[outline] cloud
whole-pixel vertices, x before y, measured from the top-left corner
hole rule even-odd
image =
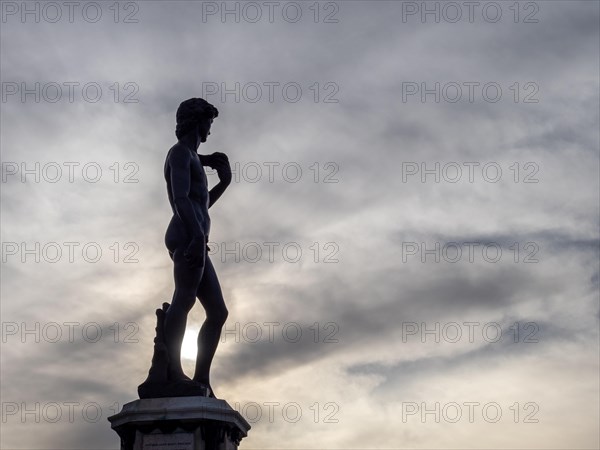
[[[20,410],[2,423],[2,446],[14,448],[116,448],[118,441],[105,418],[134,397],[150,366],[156,307],[173,296],[172,264],[162,242],[171,214],[163,172],[164,159],[174,140],[175,110],[182,100],[204,94],[221,112],[201,153],[227,152],[235,170],[233,183],[211,211],[211,253],[230,314],[214,363],[213,382],[219,394],[242,410],[252,401],[262,405],[263,415],[242,445],[271,449],[276,441],[295,448],[406,447],[414,448],[463,447],[597,447],[598,299],[598,4],[585,2],[519,2],[517,22],[507,2],[497,23],[487,22],[478,8],[473,21],[421,20],[420,14],[403,18],[403,2],[339,2],[303,4],[303,19],[291,24],[277,10],[271,23],[266,8],[258,22],[201,16],[206,2],[138,2],[137,23],[124,23],[125,4],[118,22],[106,7],[101,21],[22,22],[10,17],[0,29],[3,89],[41,86],[39,103],[32,94],[8,96],[1,104],[2,150],[2,402],[16,402]],[[502,422],[401,423],[404,402],[498,401],[504,413]],[[59,421],[22,419],[21,408],[35,408],[36,401],[49,414],[48,404],[59,402],[64,416]],[[292,424],[279,411],[271,422],[264,402],[298,403],[303,418]],[[539,424],[514,423],[510,406],[537,403]],[[205,316],[198,305],[191,311],[187,327],[198,330]],[[502,89],[498,101],[487,101],[482,87],[488,82]],[[99,404],[102,416],[96,421],[84,416],[84,404]],[[481,252],[491,243],[503,253],[496,263]],[[458,323],[463,337],[454,344],[443,337]],[[439,327],[440,342],[422,339],[423,324],[428,331]],[[495,331],[499,325],[503,339],[491,343],[480,330]],[[77,402],[76,420],[70,422],[64,402]],[[63,89],[60,101],[48,101],[55,82]],[[475,341],[469,342],[467,322],[478,323]],[[102,329],[102,338],[95,342],[83,330]],[[458,245],[464,253],[458,262],[449,261]],[[477,243],[471,263],[468,259],[468,243]],[[416,253],[406,255],[406,244],[417,243]],[[458,85],[460,101],[447,101]],[[78,83],[69,102],[68,82]],[[88,100],[99,85],[102,98]],[[382,422],[402,425],[381,431]],[[50,343],[56,326],[62,338]],[[522,342],[533,332],[538,343]],[[407,82],[420,92],[407,95]],[[68,323],[77,323],[72,340]],[[289,100],[299,86],[299,101]],[[324,22],[331,12],[338,22]]]

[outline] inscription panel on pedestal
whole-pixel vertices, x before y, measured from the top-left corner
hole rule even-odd
[[[174,433],[170,434],[148,434],[143,436],[142,443],[142,450],[194,450],[194,435],[191,433]]]

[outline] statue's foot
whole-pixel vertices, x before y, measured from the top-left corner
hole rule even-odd
[[[175,371],[169,377],[168,383],[172,385],[177,385],[177,389],[183,389],[188,390],[191,392],[205,392],[199,395],[217,399],[209,382],[198,381],[190,378],[183,373],[184,372]]]
[[[210,398],[216,398],[214,399],[218,398],[216,397],[212,388],[209,383],[198,383],[206,387],[207,391],[207,396]]]
[[[209,382],[197,380],[197,379],[192,380],[196,383],[206,387],[208,391],[208,395],[207,396],[211,398],[217,398],[214,393],[214,391],[212,387]]]
[[[171,382],[192,382],[193,380],[187,376],[181,371],[175,371],[171,372],[171,370],[168,375],[168,381]]]

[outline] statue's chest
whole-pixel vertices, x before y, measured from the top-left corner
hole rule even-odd
[[[192,160],[190,170],[191,168],[191,178],[194,184],[199,184],[203,186],[207,186],[207,177],[204,169],[200,162],[198,156]]]

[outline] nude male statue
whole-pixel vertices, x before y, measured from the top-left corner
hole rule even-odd
[[[231,182],[232,175],[227,155],[218,152],[208,155],[200,155],[196,153],[200,145],[206,141],[213,121],[218,115],[218,109],[201,98],[191,98],[181,103],[176,114],[176,135],[179,141],[169,150],[164,167],[164,174],[173,215],[165,234],[165,244],[174,263],[175,290],[172,301],[164,316],[164,339],[168,353],[168,367],[167,374],[169,382],[199,383],[208,386],[211,398],[215,396],[210,385],[210,367],[219,341],[221,330],[228,315],[218,278],[208,254],[207,243],[211,225],[208,210],[221,196]],[[192,380],[184,374],[181,363],[181,347],[188,315],[197,297],[206,311],[206,319],[200,330],[198,338],[198,351],[194,375]],[[204,165],[216,169],[220,182],[209,191]]]

